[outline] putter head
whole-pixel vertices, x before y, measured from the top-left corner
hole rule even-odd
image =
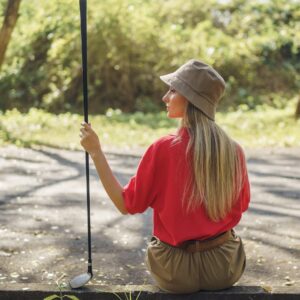
[[[89,282],[92,277],[92,274],[88,273],[83,273],[85,274],[81,274],[75,277],[71,280],[70,279],[69,285],[70,283],[71,288],[79,288],[83,286],[87,283]]]

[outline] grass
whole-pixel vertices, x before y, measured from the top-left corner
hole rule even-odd
[[[80,300],[79,298],[74,295],[63,295],[63,288],[64,290],[67,286],[66,284],[62,282],[62,280],[65,275],[64,273],[61,277],[57,278],[56,278],[55,282],[59,290],[59,295],[55,294],[48,296],[42,300],[61,300],[65,299],[74,300]]]
[[[139,291],[139,292],[135,299],[133,299],[133,296],[131,291],[129,291],[127,296],[127,293],[124,293],[125,297],[125,300],[138,300],[142,291]],[[113,293],[119,300],[123,300],[118,294],[114,293]]]
[[[270,147],[300,147],[300,119],[295,121],[294,114],[297,98],[288,102],[285,108],[279,109],[266,106],[257,106],[255,110],[248,110],[247,106],[241,105],[234,111],[225,113],[220,112],[216,113],[216,121],[228,134],[242,145],[249,148]],[[27,114],[22,114],[15,109],[0,113],[0,146],[11,144],[22,147],[31,147],[35,145],[41,145],[74,150],[82,150],[79,135],[80,124],[83,119],[83,115],[67,113],[59,114],[51,114],[42,110],[31,108]],[[154,114],[146,114],[139,112],[132,114],[125,114],[118,110],[109,109],[105,115],[90,116],[89,121],[94,129],[98,133],[103,149],[109,149],[128,150],[144,148],[163,135],[176,131],[178,121],[167,119],[165,111]]]

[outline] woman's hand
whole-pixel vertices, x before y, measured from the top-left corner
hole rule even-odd
[[[100,150],[101,152],[101,147],[99,139],[97,135],[93,129],[91,128],[91,124],[89,123],[88,125],[86,122],[82,122],[80,131],[81,131],[80,135],[79,135],[81,138],[80,142],[83,147],[87,153],[88,152],[91,156],[93,158]]]

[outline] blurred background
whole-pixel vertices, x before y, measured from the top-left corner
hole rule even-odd
[[[88,0],[88,18],[89,110],[92,122],[100,131],[105,129],[104,139],[111,145],[145,145],[154,138],[176,127],[176,121],[167,119],[161,99],[167,87],[159,80],[159,75],[173,71],[190,58],[200,59],[214,66],[227,82],[226,94],[219,104],[217,120],[224,129],[247,146],[300,146],[299,120],[300,108],[300,2],[296,0],[130,0],[108,0],[104,1]],[[77,137],[71,134],[74,126],[78,132],[83,113],[80,25],[79,5],[77,0],[52,1],[24,0],[0,0],[0,105],[0,144],[13,143],[24,146],[37,143],[66,148],[78,148]],[[61,134],[65,141],[59,137],[57,123],[63,124],[70,132]],[[45,130],[52,134],[50,142]]]

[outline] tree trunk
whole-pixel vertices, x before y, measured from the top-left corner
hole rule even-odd
[[[298,119],[300,118],[300,96],[299,94],[298,101],[295,113],[295,118]]]
[[[8,0],[8,1],[6,9],[4,21],[2,27],[0,31],[0,72],[4,59],[6,50],[10,40],[12,32],[16,24],[18,16],[19,16],[18,13],[19,7],[21,0]]]

